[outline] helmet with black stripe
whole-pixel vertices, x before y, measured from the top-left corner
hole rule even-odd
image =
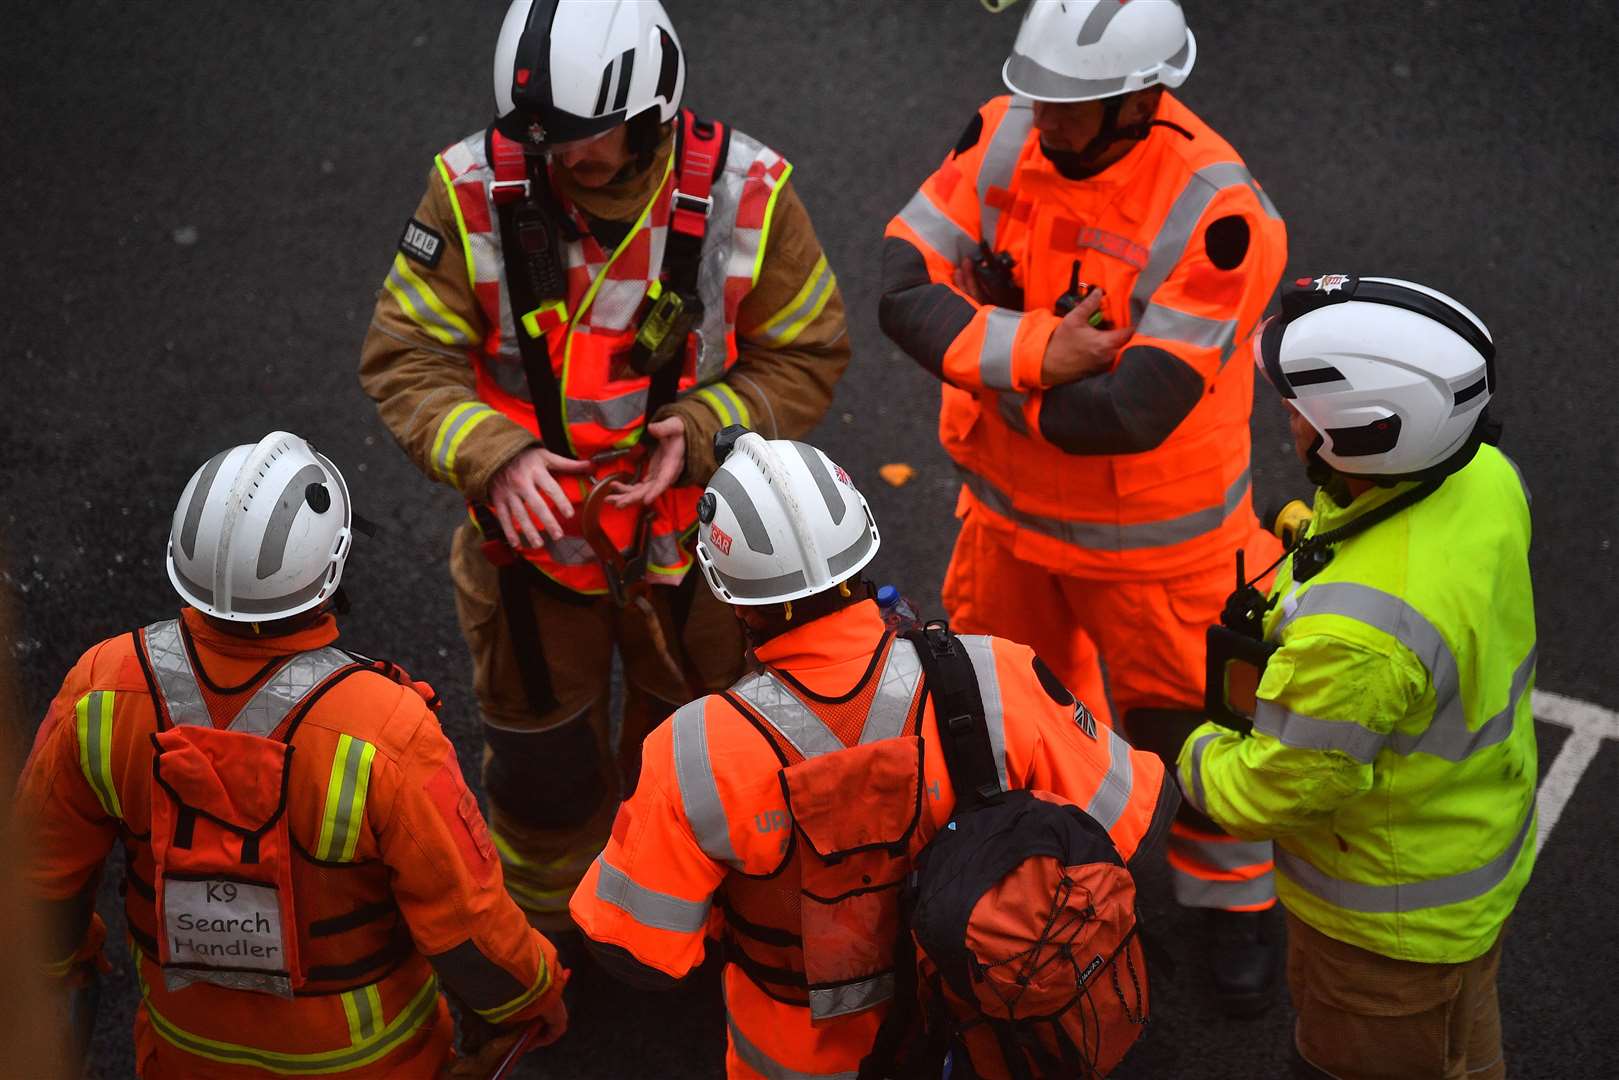
[[[352,511],[348,487],[334,464],[297,435],[276,430],[257,442],[220,451],[195,472],[184,490],[174,514],[166,559],[171,582],[185,602],[211,616],[235,622],[270,622],[309,611],[332,597],[339,587],[352,539]]]
[[[722,430],[715,446],[725,456],[700,499],[696,554],[710,588],[724,603],[745,606],[785,603],[818,594],[854,577],[877,554],[881,538],[866,502],[846,473],[817,448],[793,440],[770,440],[738,426]]]
[[[1466,465],[1491,427],[1485,410],[1496,388],[1493,340],[1480,318],[1456,300],[1428,286],[1393,278],[1329,274],[1295,281],[1283,287],[1280,314],[1267,320],[1253,337],[1254,360],[1271,384],[1319,435],[1310,455],[1343,475],[1384,482],[1440,478]]]
[[[514,0],[507,12],[496,47],[493,76],[497,111],[496,127],[507,137],[534,150],[590,138],[630,122],[633,146],[655,136],[658,125],[672,120],[678,111],[685,83],[684,56],[672,24],[659,0]],[[636,138],[637,127],[647,129]]]

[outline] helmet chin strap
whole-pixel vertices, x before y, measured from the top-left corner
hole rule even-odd
[[[1065,179],[1076,180],[1086,179],[1102,171],[1107,166],[1098,163],[1100,158],[1117,143],[1143,141],[1155,126],[1167,127],[1189,140],[1194,136],[1182,126],[1166,120],[1150,119],[1127,125],[1119,125],[1118,118],[1128,94],[1122,94],[1103,100],[1103,121],[1098,133],[1078,150],[1060,150],[1048,146],[1042,138],[1039,144],[1042,153]]]

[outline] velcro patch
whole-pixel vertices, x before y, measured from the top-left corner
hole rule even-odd
[[[411,217],[404,228],[399,244],[400,252],[426,266],[430,269],[436,268],[442,256],[444,241],[443,235]]]

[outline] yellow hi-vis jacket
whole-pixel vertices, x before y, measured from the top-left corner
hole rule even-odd
[[[1290,559],[1276,577],[1266,639],[1279,644],[1261,677],[1253,734],[1246,739],[1210,723],[1193,732],[1179,756],[1179,775],[1186,797],[1229,831],[1246,837],[1276,839],[1277,895],[1293,914],[1333,938],[1394,958],[1427,963],[1463,963],[1489,950],[1529,878],[1534,859],[1537,752],[1530,701],[1535,669],[1535,621],[1527,553],[1530,537],[1529,500],[1514,466],[1498,449],[1484,444],[1471,462],[1421,502],[1339,545],[1331,562],[1307,583],[1295,584]],[[1397,496],[1409,483],[1365,492],[1344,508],[1318,492],[1312,534],[1336,528]]]

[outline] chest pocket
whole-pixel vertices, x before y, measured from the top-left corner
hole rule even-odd
[[[922,742],[917,736],[901,736],[815,757],[781,770],[781,778],[792,819],[804,842],[800,858],[801,919],[805,972],[812,1017],[818,1020],[863,1011],[891,999],[894,988],[894,947],[899,927],[899,894],[910,868],[910,844],[919,823],[921,807]],[[850,813],[850,792],[861,792],[860,813]]]

